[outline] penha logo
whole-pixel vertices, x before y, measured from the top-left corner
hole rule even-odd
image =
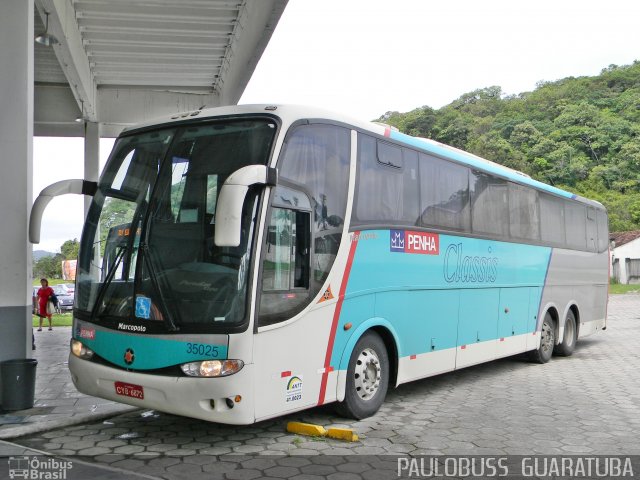
[[[405,246],[405,232],[402,230],[390,230],[390,252],[404,252]]]
[[[417,254],[439,255],[439,235],[433,233],[413,231],[395,230],[390,230],[390,252],[397,252]]]

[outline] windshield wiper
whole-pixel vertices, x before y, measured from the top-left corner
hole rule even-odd
[[[101,304],[109,285],[110,285],[115,275],[117,268],[122,260],[127,249],[127,245],[121,245],[116,255],[109,266],[107,276],[98,291],[96,300],[91,311],[90,322],[94,323],[98,313]]]
[[[170,331],[178,331],[179,327],[175,323],[172,318],[172,314],[170,311],[170,307],[162,290],[160,287],[158,279],[149,254],[149,248],[147,242],[141,242],[139,247],[142,257],[144,265],[146,265],[150,280],[154,289],[157,293],[161,301],[162,308],[166,314],[166,318],[164,314],[163,317],[165,323]]]

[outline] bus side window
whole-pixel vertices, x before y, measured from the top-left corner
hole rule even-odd
[[[565,205],[565,227],[567,246],[570,249],[584,250],[587,248],[586,225],[586,210],[585,206],[580,204],[567,202]]]
[[[564,204],[562,200],[546,193],[539,193],[540,211],[541,238],[543,242],[559,247],[565,247],[566,239],[564,226],[565,222]]]
[[[419,209],[418,200],[418,157],[416,152],[383,141],[379,141],[367,135],[359,134],[358,159],[358,172],[356,190],[356,197],[353,224],[359,225],[387,223],[412,226],[416,224]]]
[[[510,225],[510,235],[512,239],[518,239],[540,241],[540,221],[538,203],[538,193],[534,189],[509,182],[509,203]]]
[[[296,254],[290,262],[289,290],[268,290],[277,281],[285,281],[282,276],[276,278],[276,272],[267,270],[275,267],[268,248],[275,248],[267,242],[263,247],[263,291],[260,297],[258,325],[266,325],[286,320],[301,311],[321,290],[335,260],[342,238],[348,194],[350,142],[350,131],[342,126],[312,123],[292,127],[286,137],[282,152],[278,161],[279,181],[271,200],[272,211],[277,207],[292,212],[289,230],[296,229],[295,243],[290,246]],[[273,240],[279,228],[272,220],[265,235]]]
[[[287,315],[295,314],[301,305],[307,303],[309,295],[310,259],[310,212],[274,207],[272,207],[270,221],[266,229],[262,275],[262,290],[260,308],[261,324],[269,324],[282,320]]]
[[[500,178],[491,176],[481,172],[472,172],[471,181],[472,228],[474,233],[485,234],[495,236],[498,238],[509,238],[510,224],[508,194],[508,186],[506,181]]]
[[[607,215],[605,210],[598,209],[596,215],[597,222],[598,244],[598,253],[606,252],[609,246],[608,223]]]
[[[421,213],[417,223],[421,226],[428,227],[436,227],[460,231],[470,231],[469,184],[469,172],[468,168],[427,155],[420,153],[420,176],[421,188],[420,207]]]

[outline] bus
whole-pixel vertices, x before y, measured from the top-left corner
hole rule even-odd
[[[572,355],[578,339],[606,328],[608,277],[608,214],[601,204],[545,184],[516,171],[437,142],[405,135],[387,126],[357,120],[312,108],[277,105],[252,105],[199,110],[127,129],[119,136],[98,183],[76,180],[46,188],[32,209],[32,239],[39,237],[39,213],[48,199],[63,192],[93,195],[81,237],[69,369],[79,392],[145,408],[226,424],[247,424],[333,402],[340,414],[361,420],[378,412],[389,387],[504,357],[527,353],[535,362],[547,363],[554,355]]]

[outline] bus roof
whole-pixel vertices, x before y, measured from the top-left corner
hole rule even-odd
[[[527,185],[546,192],[565,198],[572,199],[598,207],[603,208],[600,203],[544,183],[534,179],[523,173],[451,146],[429,139],[404,134],[387,125],[358,119],[320,108],[298,105],[266,104],[251,104],[208,108],[175,114],[126,128],[122,133],[127,134],[140,129],[146,129],[158,125],[166,125],[210,118],[220,116],[248,114],[268,114],[273,115],[281,119],[285,125],[289,125],[299,120],[308,119],[321,119],[341,123],[388,138],[394,141],[455,162],[492,174],[497,175],[520,184]]]

